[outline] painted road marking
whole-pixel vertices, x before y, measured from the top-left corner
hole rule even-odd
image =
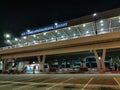
[[[44,81],[39,83],[35,83],[28,85],[21,87],[19,87],[11,90],[16,90],[20,89],[31,86],[32,85],[34,85],[47,82],[47,81],[51,81],[55,79],[58,79],[56,78],[47,80]]]
[[[114,78],[114,79],[119,86],[120,86],[120,84],[116,78]]]
[[[90,79],[84,86],[81,90],[84,90],[89,84],[93,79],[94,78],[90,78]]]
[[[47,90],[54,88],[54,87],[62,84],[74,78],[72,77],[60,83],[58,83],[46,89]]]
[[[11,84],[7,85],[0,85],[0,87],[3,87],[11,85]]]

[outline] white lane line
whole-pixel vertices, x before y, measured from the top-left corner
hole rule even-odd
[[[54,85],[46,89],[47,90],[54,88],[54,87],[64,83],[74,78],[72,77],[60,83]]]
[[[93,79],[94,78],[90,78],[90,79],[84,86],[81,90],[84,90],[89,84]]]
[[[12,90],[16,90],[28,87],[32,85],[34,85],[47,82],[47,81],[51,81],[55,79],[58,79],[56,78],[52,79],[46,80],[45,81],[38,83],[34,83],[29,85],[25,85],[25,86],[12,89]]]
[[[9,84],[5,85],[0,85],[0,87],[3,87],[11,85],[12,84],[7,85]]]
[[[116,78],[114,78],[114,79],[119,86],[120,86],[120,84]]]

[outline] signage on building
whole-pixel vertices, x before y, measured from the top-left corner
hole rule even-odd
[[[64,23],[59,23],[55,25],[51,25],[46,27],[41,28],[31,31],[28,32],[28,31],[21,33],[22,36],[25,36],[34,34],[48,31],[57,29],[67,27],[68,25],[68,23],[66,22],[62,22]]]

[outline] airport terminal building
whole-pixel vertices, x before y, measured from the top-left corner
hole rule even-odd
[[[10,70],[22,72],[26,73],[30,73],[51,72],[65,72],[63,73],[72,72],[82,72],[86,73],[95,72],[104,72],[111,71],[116,70],[114,71],[119,71],[120,67],[120,8],[116,8],[118,9],[114,9],[103,12],[91,14],[92,15],[85,16],[75,19],[46,26],[33,30],[28,30],[22,33],[21,32],[21,37],[18,39],[11,40],[7,40],[7,42],[8,46],[0,48],[0,54],[1,58],[0,65],[0,69],[3,73],[5,72],[9,72]]]

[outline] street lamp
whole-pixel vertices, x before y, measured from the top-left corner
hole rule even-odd
[[[12,36],[9,34],[5,34],[5,38],[10,38]]]
[[[97,21],[96,23],[97,17],[97,13],[93,13],[94,24],[95,34],[97,35],[98,34],[97,29],[97,24],[96,26]]]
[[[11,35],[7,33],[8,34],[4,34],[5,40],[5,42],[10,44],[12,42],[8,39],[10,39]]]

